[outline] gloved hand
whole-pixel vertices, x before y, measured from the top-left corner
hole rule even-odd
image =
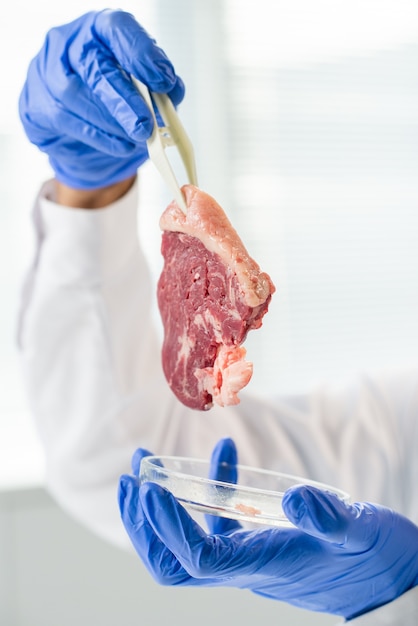
[[[156,581],[163,585],[228,586],[249,589],[258,594],[311,610],[335,614],[350,619],[389,602],[418,583],[418,528],[406,518],[385,507],[366,503],[345,504],[334,495],[310,486],[298,486],[286,491],[283,502],[284,511],[296,528],[273,529],[269,527],[254,531],[229,528],[226,534],[207,534],[168,491],[152,483],[146,483],[139,488],[137,478],[122,475],[119,490],[119,502],[123,523],[138,554]]]
[[[184,86],[167,57],[131,15],[122,11],[105,10],[98,12],[90,12],[70,23],[50,30],[41,50],[31,63],[19,101],[20,116],[29,140],[47,154],[57,179],[70,187],[81,189],[92,189],[110,185],[134,175],[139,167],[148,157],[146,142],[152,132],[153,124],[148,108],[130,80],[129,74],[133,74],[153,91],[167,93],[176,106],[184,97]]]

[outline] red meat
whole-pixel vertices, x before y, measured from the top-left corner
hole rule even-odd
[[[164,328],[164,339],[162,351],[162,362],[165,375],[172,390],[182,403],[194,409],[208,410],[215,402],[222,406],[239,403],[238,393],[252,377],[252,363],[245,361],[246,350],[242,346],[249,330],[259,328],[275,288],[269,276],[261,271],[258,265],[249,255],[222,209],[213,198],[190,184],[182,188],[188,208],[186,216],[174,201],[169,205],[160,220],[164,266],[158,285],[158,302]]]

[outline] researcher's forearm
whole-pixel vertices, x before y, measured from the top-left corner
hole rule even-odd
[[[56,202],[61,205],[77,208],[91,209],[102,208],[116,201],[125,195],[133,185],[136,177],[134,176],[109,186],[95,189],[77,189],[69,187],[58,181],[55,181],[56,195]]]

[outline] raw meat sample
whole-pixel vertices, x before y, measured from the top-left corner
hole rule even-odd
[[[163,231],[161,250],[164,258],[164,267],[158,283],[158,302],[164,328],[164,341],[162,351],[162,362],[165,375],[172,390],[182,403],[194,409],[208,410],[215,402],[221,406],[239,404],[238,393],[252,377],[252,363],[245,360],[246,350],[241,346],[249,330],[259,328],[275,288],[269,276],[261,271],[258,265],[249,255],[222,209],[213,198],[192,185],[186,185],[182,188],[188,208],[186,216],[174,201],[167,208],[160,219],[160,226]]]

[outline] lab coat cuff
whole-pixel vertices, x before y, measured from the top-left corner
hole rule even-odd
[[[136,182],[124,196],[112,204],[100,209],[84,209],[65,207],[54,202],[54,187],[52,181],[48,181],[42,188],[35,206],[34,219],[36,230],[38,235],[39,261],[43,269],[43,275],[48,274],[50,280],[64,284],[80,283],[89,286],[97,284],[116,276],[137,252],[139,247],[137,215],[138,199],[138,183]]]

